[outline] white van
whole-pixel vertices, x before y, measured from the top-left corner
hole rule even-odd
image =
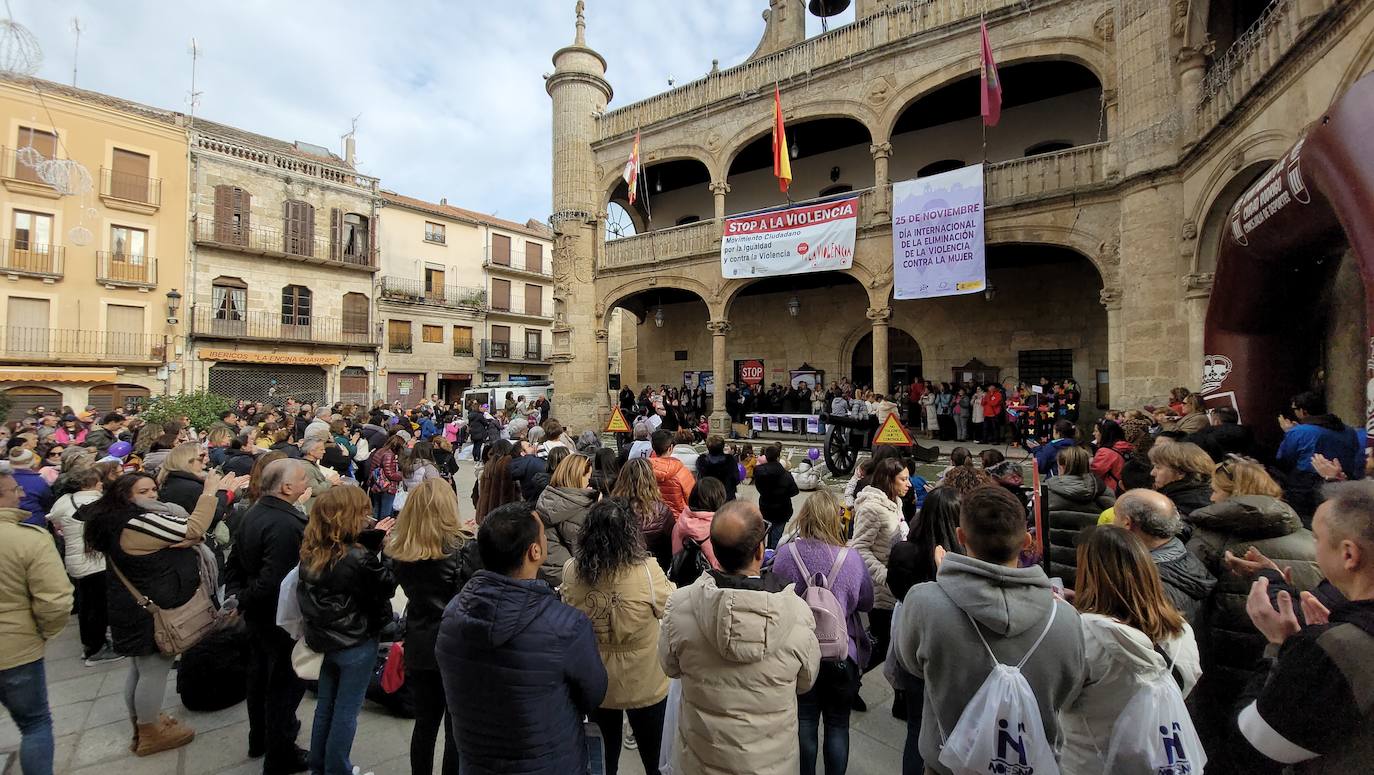
[[[464,391],[462,395],[463,412],[467,412],[470,400],[476,400],[479,405],[487,405],[490,411],[494,413],[504,408],[507,392],[511,393],[517,402],[522,396],[528,405],[541,397],[546,398],[552,406],[554,389],[551,381],[516,382],[502,381],[484,383]]]

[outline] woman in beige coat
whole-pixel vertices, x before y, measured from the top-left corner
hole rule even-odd
[[[605,738],[607,775],[617,775],[622,738],[622,715],[628,716],[645,772],[657,772],[669,683],[657,659],[660,624],[669,596],[675,588],[642,544],[639,521],[624,500],[603,500],[588,511],[572,556],[563,567],[561,593],[565,602],[586,614],[591,620],[608,678],[608,690],[600,708],[591,715]]]

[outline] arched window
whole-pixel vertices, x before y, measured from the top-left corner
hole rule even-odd
[[[282,325],[306,327],[311,326],[311,315],[312,293],[310,289],[299,285],[287,285],[282,290]]]
[[[824,197],[846,193],[853,191],[853,186],[848,184],[836,184],[823,189],[819,192],[819,197]]]
[[[224,321],[243,321],[246,317],[246,297],[247,285],[240,277],[218,276],[212,282],[212,304],[214,311],[214,319]]]
[[[342,327],[345,334],[355,336],[368,334],[369,318],[369,300],[365,294],[355,292],[343,294],[343,312]]]
[[[1069,149],[1073,147],[1073,143],[1063,140],[1050,140],[1027,147],[1024,152],[1024,156],[1028,157],[1042,154],[1046,154]]]
[[[966,165],[962,160],[954,159],[945,159],[928,164],[920,169],[917,173],[917,178],[929,176],[962,168]]]

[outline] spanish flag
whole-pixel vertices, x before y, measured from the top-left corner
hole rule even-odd
[[[772,138],[773,147],[774,174],[779,180],[780,191],[787,193],[792,178],[788,148],[778,86],[775,83],[775,118]]]
[[[640,131],[637,129],[632,151],[623,171],[622,177],[628,186],[628,201],[630,205],[634,204],[637,196],[638,178],[641,166],[640,161]]]

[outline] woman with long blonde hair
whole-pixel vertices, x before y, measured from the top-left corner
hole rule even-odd
[[[1084,640],[1084,655],[1089,681],[1072,705],[1061,713],[1065,739],[1060,768],[1067,775],[1101,774],[1116,718],[1146,680],[1176,681],[1184,696],[1190,692],[1202,673],[1198,650],[1192,629],[1166,597],[1160,576],[1148,550],[1130,531],[1111,525],[1091,528],[1076,550],[1077,584],[1074,605],[1079,611]],[[1117,762],[1121,769],[1134,772],[1147,762]]]
[[[406,683],[412,688],[416,716],[410,744],[411,775],[432,775],[434,752],[440,724],[444,730],[444,746],[441,773],[448,775],[458,774],[458,755],[435,654],[435,645],[444,609],[482,565],[474,534],[460,524],[458,500],[451,486],[441,479],[426,479],[411,492],[387,539],[385,551],[397,580],[407,597],[405,648]]]
[[[831,591],[845,611],[848,637],[843,657],[823,660],[815,685],[798,698],[798,728],[802,775],[815,775],[819,736],[821,716],[826,719],[823,750],[826,773],[842,773],[847,769],[849,746],[849,719],[853,697],[858,691],[862,669],[871,656],[867,637],[857,613],[873,609],[874,589],[862,555],[846,546],[842,501],[827,489],[811,492],[796,519],[797,538],[779,546],[772,572],[785,582],[794,583],[796,594],[804,594],[814,575],[823,574]]]
[[[553,472],[550,482],[540,495],[536,503],[536,508],[545,525],[547,540],[547,551],[541,572],[555,588],[561,585],[564,566],[575,550],[588,511],[599,499],[599,492],[590,486],[591,468],[589,457],[578,454],[566,456]]]
[[[672,535],[676,516],[663,500],[651,463],[645,458],[636,458],[627,461],[620,471],[611,492],[611,496],[627,501],[639,524],[646,548],[652,554],[666,572],[671,562],[672,550]]]
[[[310,771],[327,775],[349,775],[353,769],[349,758],[361,706],[375,666],[379,631],[393,618],[390,601],[397,585],[393,574],[379,556],[381,532],[368,530],[372,508],[369,496],[357,487],[332,487],[316,498],[302,540],[297,594],[304,625],[304,641],[310,649],[323,655],[308,761]]]

